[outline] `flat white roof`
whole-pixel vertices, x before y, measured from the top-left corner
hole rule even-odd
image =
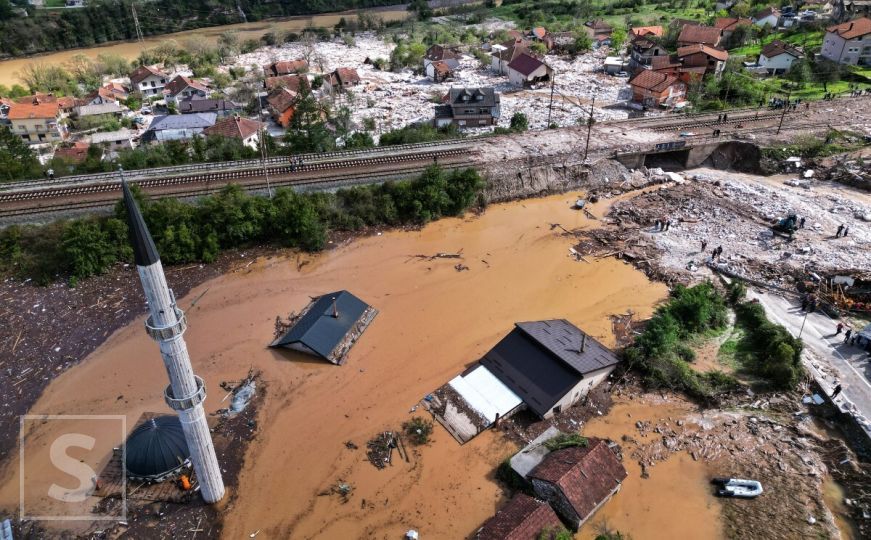
[[[500,417],[505,415],[521,404],[522,400],[500,381],[484,366],[479,366],[465,376],[457,376],[449,382],[450,386],[465,399],[469,406],[473,408],[491,423],[495,421],[497,412]]]

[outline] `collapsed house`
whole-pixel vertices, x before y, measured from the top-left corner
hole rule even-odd
[[[550,66],[539,59],[525,52],[523,52],[513,59],[507,66],[507,72],[509,80],[514,86],[525,86],[544,82],[548,82],[553,78],[554,71]]]
[[[424,404],[456,440],[463,444],[488,427],[524,408],[528,409],[541,418],[549,418],[583,399],[591,389],[607,378],[619,362],[617,355],[564,319],[530,322],[521,322],[476,364],[431,394]]]
[[[292,318],[286,332],[269,345],[274,348],[287,348],[322,358],[336,365],[344,364],[347,353],[377,314],[377,310],[347,291],[343,290],[320,296],[312,300],[297,317]]]

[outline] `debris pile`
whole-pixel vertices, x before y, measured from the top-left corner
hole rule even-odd
[[[367,442],[367,456],[370,463],[379,469],[383,469],[388,465],[393,465],[393,451],[396,450],[400,458],[409,463],[409,457],[402,441],[401,433],[390,431],[386,431],[379,434]]]

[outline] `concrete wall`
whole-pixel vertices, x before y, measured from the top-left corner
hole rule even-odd
[[[577,530],[581,523],[581,518],[559,488],[553,484],[533,477],[531,480],[535,494],[538,498],[549,502],[555,511],[572,529]]]
[[[593,388],[607,378],[610,373],[614,370],[615,366],[601,369],[591,373],[588,376],[581,379],[576,386],[571,389],[560,401],[555,404],[554,408],[559,407],[561,411],[565,411],[569,407],[585,397],[589,392]],[[545,415],[545,418],[551,418],[554,414],[552,409],[551,412]]]

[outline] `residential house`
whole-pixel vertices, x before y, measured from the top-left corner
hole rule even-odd
[[[683,47],[691,45],[703,44],[712,47],[718,47],[722,39],[722,30],[714,27],[699,25],[685,25],[678,36],[677,43],[678,47]]]
[[[598,19],[589,21],[584,24],[584,29],[591,39],[595,41],[597,37],[604,36],[610,36],[613,31],[613,27],[602,19]]]
[[[683,101],[686,93],[686,84],[674,76],[660,71],[641,70],[629,83],[633,91],[633,101],[647,107],[672,107]]]
[[[629,50],[630,57],[629,62],[629,68],[634,73],[639,70],[649,68],[655,58],[663,56],[668,56],[668,51],[661,45],[655,41],[644,38],[636,38],[630,43]]]
[[[774,40],[763,47],[758,60],[759,67],[765,68],[769,74],[781,74],[787,72],[792,66],[794,62],[804,58],[803,52],[789,44],[780,40]]]
[[[303,80],[308,80],[305,74],[300,75],[288,75],[271,77],[264,80],[264,84],[266,89],[270,91],[280,87],[285,87],[295,92],[299,92],[300,86]]]
[[[180,101],[187,100],[206,99],[209,94],[209,89],[202,83],[181,75],[178,75],[167,83],[163,91],[167,104],[172,104],[177,105]]]
[[[113,119],[119,119],[123,112],[122,107],[113,101],[107,103],[92,105],[84,105],[75,108],[73,114],[76,126],[80,129],[85,129],[97,126]]]
[[[162,142],[172,140],[188,140],[202,133],[204,129],[215,124],[217,117],[216,113],[199,113],[195,114],[173,115],[156,116],[147,130],[140,139],[144,142]]]
[[[515,328],[481,359],[481,364],[526,404],[529,409],[541,418],[549,418],[584,398],[590,390],[608,377],[620,360],[616,355],[592,337],[586,334],[565,319],[515,323]]]
[[[270,347],[291,349],[321,358],[338,365],[344,364],[347,353],[377,314],[377,310],[346,290],[326,294],[313,299],[301,312],[300,316],[285,333],[271,343]]]
[[[436,114],[433,122],[435,127],[442,127],[452,124],[462,128],[489,126],[497,124],[501,115],[500,108],[500,97],[491,86],[484,88],[451,88],[445,98],[445,104],[436,106]]]
[[[453,49],[443,45],[433,44],[427,51],[423,60],[423,68],[426,76],[437,82],[443,80],[449,76],[453,71],[459,67],[459,54]]]
[[[54,153],[53,158],[62,160],[70,164],[77,164],[81,163],[87,159],[90,144],[83,141],[78,141],[69,145],[64,144],[57,148]]]
[[[45,102],[34,96],[31,102],[24,103],[16,102],[9,108],[6,116],[13,134],[20,136],[26,142],[34,144],[60,142],[65,139],[67,135],[66,127],[60,122],[61,112],[59,104],[57,100]]]
[[[108,151],[115,152],[126,149],[130,149],[134,146],[133,142],[134,132],[125,128],[117,131],[93,133],[90,137],[90,141],[91,145],[99,145],[105,147]]]
[[[542,61],[528,53],[522,53],[513,60],[507,65],[507,70],[509,81],[516,86],[521,86],[550,81],[554,73],[552,68]]]
[[[871,65],[871,19],[862,17],[851,21],[828,27],[822,44],[821,56],[838,63],[864,66]]]
[[[589,437],[586,446],[575,446],[554,451],[545,456],[541,463],[532,470],[528,476],[536,496],[549,502],[556,512],[572,529],[577,530],[587,520],[619,490],[628,474],[614,452],[605,440]]]
[[[298,60],[286,61],[279,61],[263,66],[264,74],[265,78],[276,77],[287,75],[294,75],[304,73],[308,70],[309,66],[308,62],[304,59],[296,59]]]
[[[752,17],[752,20],[755,25],[759,27],[769,26],[771,28],[777,28],[780,23],[781,17],[781,11],[775,7],[768,7],[761,10]]]
[[[748,18],[742,18],[729,17],[725,18],[717,18],[713,26],[721,31],[723,41],[728,41],[737,28],[741,26],[746,26],[748,27],[753,25],[753,21]]]
[[[241,140],[242,144],[256,150],[260,141],[260,134],[264,127],[263,123],[235,115],[233,116],[219,120],[213,125],[204,129],[203,134],[207,137],[214,137],[218,136]]]
[[[728,59],[729,55],[725,50],[715,48],[701,44],[697,44],[677,48],[676,56],[684,67],[705,67],[704,74],[712,74],[719,76],[722,72]]]
[[[634,27],[630,28],[629,36],[630,40],[645,38],[662,38],[664,32],[662,26],[645,26],[643,27]]]
[[[543,27],[535,27],[531,29],[529,34],[529,38],[537,42],[543,43],[548,50],[552,49],[554,45],[553,36]]]
[[[162,91],[170,76],[154,66],[141,66],[135,70],[130,74],[130,78],[133,90],[138,91],[147,97],[156,96],[162,96]]]
[[[528,42],[524,40],[505,42],[497,51],[495,46],[494,51],[491,55],[491,68],[498,73],[502,75],[507,75],[509,63],[522,54],[528,52]]]
[[[118,83],[109,83],[88,94],[84,99],[86,105],[98,105],[108,103],[116,103],[119,101],[126,100],[128,96],[128,92],[124,86]]]
[[[340,67],[332,72],[329,79],[332,87],[339,90],[361,84],[361,80],[356,70],[352,68]]]
[[[278,87],[268,94],[267,99],[268,106],[271,114],[276,123],[285,128],[288,126],[294,111],[294,106],[298,93],[285,87]]]
[[[234,114],[242,109],[242,105],[230,100],[205,98],[207,99],[191,99],[178,102],[178,111],[182,114],[193,114],[207,112],[213,112],[220,118],[226,117]]]
[[[551,530],[556,531],[563,527],[562,523],[559,518],[548,503],[534,498],[521,492],[517,494],[479,529],[475,536],[475,540],[537,540],[542,537],[543,531]]]

